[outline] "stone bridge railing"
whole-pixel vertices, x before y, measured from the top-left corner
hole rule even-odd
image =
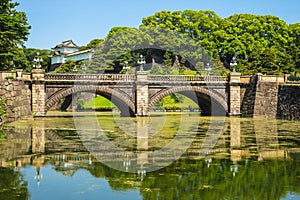
[[[91,81],[126,81],[128,82],[136,80],[134,75],[124,74],[45,74],[45,80],[48,81]]]
[[[90,81],[125,82],[133,82],[136,80],[136,76],[131,74],[81,74],[61,73],[55,74],[47,73],[41,78],[49,82],[65,82],[72,81],[70,82],[79,81]],[[217,83],[223,83],[228,82],[228,76],[209,76],[187,75],[148,75],[147,78],[148,81],[159,82],[167,82],[172,81],[181,82],[185,81],[190,82]],[[291,76],[285,75],[286,76],[266,75],[261,75],[257,76],[240,76],[240,83],[247,83],[254,82],[257,77],[264,82],[274,82],[290,84],[300,84],[300,77]],[[33,74],[28,72],[24,72],[21,70],[16,70],[15,72],[11,71],[4,71],[0,72],[0,80],[11,79],[18,79],[22,80],[29,81],[35,80]]]
[[[149,75],[148,78],[149,81],[163,81],[161,82],[170,81],[175,81],[179,82],[183,81],[192,82],[224,82],[224,84],[227,80],[227,76],[205,76],[187,75]]]
[[[48,81],[58,81],[62,82],[67,81],[114,81],[123,82],[121,81],[131,82],[136,80],[136,76],[135,75],[125,74],[45,74],[45,80]],[[182,82],[201,82],[205,83],[210,82],[214,82],[223,83],[227,82],[227,77],[221,76],[205,76],[185,75],[149,75],[147,80],[149,81],[156,82],[167,82],[171,81]]]

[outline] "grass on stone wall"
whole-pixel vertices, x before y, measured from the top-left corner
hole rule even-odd
[[[116,108],[116,106],[109,100],[104,97],[100,96],[97,96],[97,97],[89,101],[83,105],[84,110],[85,109],[89,109],[101,111],[106,111],[111,110]]]
[[[178,94],[174,95],[174,94],[170,95],[169,95],[163,99],[157,104],[152,107],[152,110],[156,111],[157,110],[175,111],[180,110],[197,110],[200,108],[199,107],[195,102],[188,98],[182,95]],[[104,97],[100,96],[97,96],[97,97],[89,101],[83,105],[83,109],[88,109],[100,111],[109,111],[117,108],[112,102]]]
[[[151,108],[154,110],[160,110],[162,109],[168,111],[173,111],[182,110],[180,111],[187,110],[191,111],[194,110],[198,110],[199,108],[199,107],[195,102],[188,98],[182,95],[178,94],[171,94],[173,95],[169,95],[164,98],[154,106]]]
[[[0,141],[7,139],[6,138],[6,137],[5,133],[1,130],[0,131]]]

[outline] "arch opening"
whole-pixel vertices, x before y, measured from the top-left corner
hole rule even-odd
[[[113,89],[113,88],[97,86],[93,87],[80,86],[76,86],[76,87],[69,88],[58,92],[50,97],[50,98],[46,100],[45,112],[47,113],[50,109],[62,99],[66,98],[67,97],[74,96],[74,94],[83,93],[90,93],[99,95],[107,99],[113,103],[120,111],[120,115],[122,116],[129,117],[134,117],[135,115],[134,111],[135,107],[133,102],[131,98],[127,95],[118,91]]]
[[[182,87],[176,88],[166,89],[154,95],[150,98],[149,107],[149,109],[156,104],[162,99],[168,95],[177,93],[183,95],[188,98],[195,102],[199,107],[201,111],[201,115],[206,116],[223,116],[227,115],[227,103],[225,99],[219,96],[219,95],[208,89],[203,87],[195,87],[189,86],[191,87]]]

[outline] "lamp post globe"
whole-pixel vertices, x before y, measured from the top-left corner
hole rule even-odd
[[[128,64],[128,61],[125,61],[124,64],[123,69],[126,70],[126,74],[128,74],[128,71],[130,68]]]
[[[33,67],[37,69],[40,69],[41,67],[41,62],[44,60],[40,57],[39,52],[37,52],[37,53],[32,62],[33,62]]]
[[[143,65],[146,63],[145,59],[143,55],[140,55],[140,56],[137,62],[140,66],[140,71],[141,71],[145,70],[143,69]]]

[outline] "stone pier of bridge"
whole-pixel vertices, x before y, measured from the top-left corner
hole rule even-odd
[[[31,77],[32,81],[32,87],[31,91],[32,99],[32,112],[34,117],[42,117],[46,116],[45,106],[46,100],[46,94],[45,75],[45,71],[40,69],[35,69],[33,70],[32,71]]]
[[[146,116],[148,115],[149,105],[149,99],[148,76],[147,72],[143,71],[138,71],[136,75],[137,75],[136,78],[136,113],[137,116]]]

